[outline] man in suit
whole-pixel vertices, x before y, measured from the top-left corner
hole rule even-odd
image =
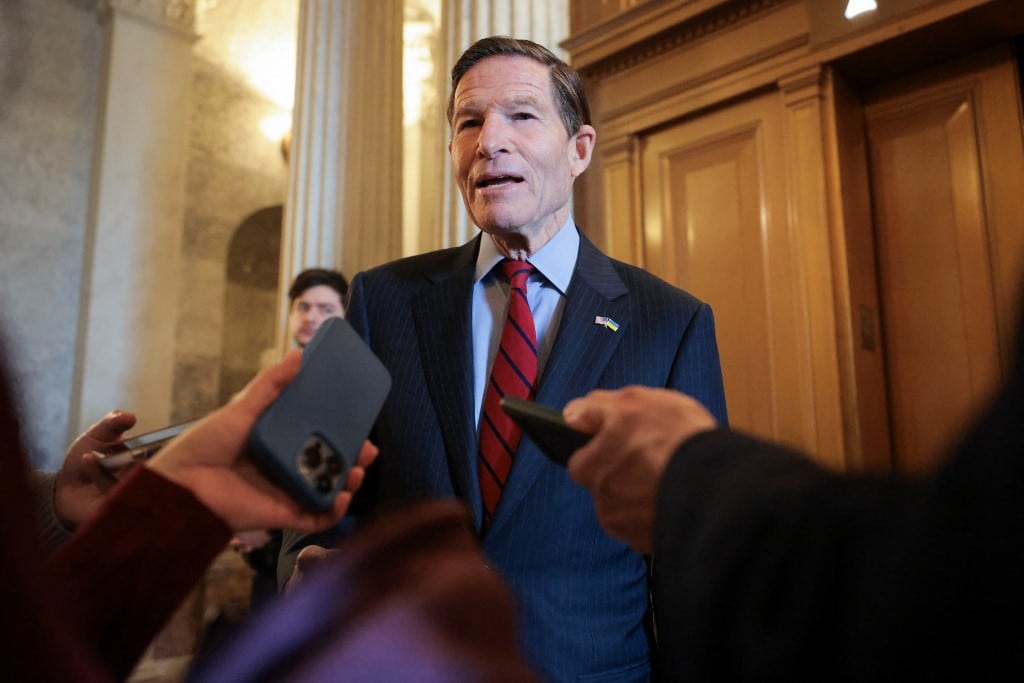
[[[567,404],[564,411],[568,423],[595,436],[569,459],[569,474],[593,494],[598,516],[610,534],[655,557],[653,590],[659,634],[658,673],[666,681],[814,681],[1011,680],[1024,671],[1024,581],[1024,330],[1018,330],[1017,357],[998,396],[933,473],[915,478],[855,476],[826,471],[802,454],[779,445],[719,428],[713,416],[693,398],[671,391],[639,387],[595,392]]]
[[[639,269],[606,257],[576,229],[569,209],[573,182],[589,165],[596,138],[579,75],[545,48],[529,41],[491,37],[472,45],[453,68],[448,114],[451,126],[450,156],[465,206],[482,233],[461,247],[406,258],[357,275],[353,281],[348,318],[391,372],[393,387],[371,437],[382,453],[357,503],[370,508],[420,498],[460,498],[469,507],[489,565],[505,578],[518,600],[522,646],[538,670],[549,680],[647,681],[652,646],[648,608],[648,567],[645,557],[603,533],[586,492],[570,480],[565,469],[547,460],[530,440],[494,434],[503,416],[494,399],[498,365],[507,366],[514,355],[503,336],[524,298],[529,304],[529,322],[511,333],[530,338],[532,372],[516,372],[526,396],[556,408],[596,387],[614,388],[635,384],[674,388],[698,397],[723,422],[727,415],[711,310],[705,303]],[[300,546],[324,539],[285,539],[281,562],[285,577]],[[489,460],[482,439],[507,447],[507,475]],[[529,274],[525,284],[511,284],[502,276],[506,259]]]

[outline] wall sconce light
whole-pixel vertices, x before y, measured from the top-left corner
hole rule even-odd
[[[878,6],[876,0],[849,0],[844,15],[849,21],[864,13],[877,10]]]
[[[275,114],[264,117],[259,124],[263,135],[270,141],[280,143],[282,153],[287,161],[289,155],[292,119],[291,114]]]

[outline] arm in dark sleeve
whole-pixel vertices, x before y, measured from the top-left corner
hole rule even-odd
[[[1024,561],[1024,391],[1018,378],[936,472],[929,477],[882,479],[829,473],[796,451],[721,429],[697,435],[678,449],[661,482],[655,526],[655,592],[662,668],[668,680],[851,680],[976,679],[980,672],[1019,670],[1024,662],[1024,628],[1020,619],[1024,595],[1019,573]]]
[[[229,541],[232,530],[188,491],[144,467],[137,467],[109,494],[96,514],[53,553],[44,565],[50,581],[62,589],[61,621],[83,642],[94,646],[98,661],[103,663],[117,681],[125,678],[156,634],[202,577],[210,563]]]
[[[49,473],[32,470],[29,477],[29,485],[32,491],[35,511],[39,530],[41,545],[47,551],[52,550],[61,544],[70,536],[71,532],[57,516],[54,505],[54,489],[57,476],[56,472]]]
[[[907,483],[837,477],[793,450],[724,430],[701,433],[684,444],[669,464],[661,484],[655,528],[655,592],[661,645],[669,680],[692,680],[813,679],[841,667],[853,643],[845,640],[871,577],[870,563],[887,556],[891,535],[877,533],[884,520],[902,517]]]

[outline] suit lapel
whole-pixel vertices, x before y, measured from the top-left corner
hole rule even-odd
[[[560,408],[570,400],[580,396],[595,388],[631,320],[631,305],[627,289],[609,259],[581,234],[580,251],[575,271],[566,295],[565,305],[554,345],[541,376],[536,397],[538,402]],[[489,533],[494,533],[513,514],[545,465],[546,458],[529,438],[524,438],[517,450],[514,462]],[[597,316],[607,317],[619,325],[618,332],[594,322]]]
[[[434,286],[426,288],[411,301],[424,374],[441,431],[455,494],[469,503],[477,520],[481,515],[481,499],[474,472],[476,460],[476,427],[472,415],[472,348],[470,319],[473,279],[480,236],[455,252],[455,261],[450,267],[442,267],[428,276]]]

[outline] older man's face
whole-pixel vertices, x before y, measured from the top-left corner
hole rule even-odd
[[[548,67],[529,58],[516,56],[499,56],[486,58],[468,70],[459,82],[454,97],[451,141],[449,146],[455,177],[472,220],[478,227],[500,239],[516,235],[524,236],[535,250],[553,236],[568,218],[572,182],[589,164],[595,136],[593,128],[585,125],[573,136],[568,135],[554,100]]]

